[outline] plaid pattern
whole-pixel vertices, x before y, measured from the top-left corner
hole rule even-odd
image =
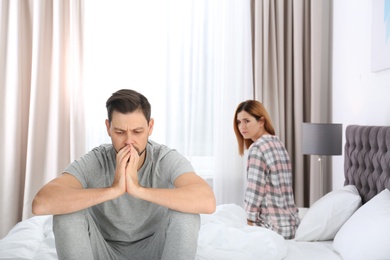
[[[294,238],[296,229],[300,222],[297,208],[294,202],[294,198],[292,186],[292,170],[288,154],[283,144],[277,136],[264,135],[253,143],[249,149],[247,165],[247,187],[245,195],[245,199],[247,218],[259,226],[271,229],[288,239]]]

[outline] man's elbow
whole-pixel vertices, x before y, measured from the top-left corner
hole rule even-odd
[[[211,214],[215,212],[216,208],[216,200],[214,194],[212,197],[211,195],[209,199],[208,197],[207,203],[205,203],[205,207],[204,211],[205,210],[204,214]]]
[[[35,215],[45,215],[45,208],[42,202],[42,199],[41,199],[37,196],[36,195],[32,202],[32,213]]]

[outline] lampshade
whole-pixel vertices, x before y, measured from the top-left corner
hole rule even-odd
[[[302,132],[302,150],[303,154],[312,155],[342,155],[342,124],[313,123],[303,123]]]

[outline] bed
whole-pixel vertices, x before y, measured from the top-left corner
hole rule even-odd
[[[301,223],[297,231],[295,239],[287,240],[272,231],[263,228],[246,226],[246,214],[240,206],[232,204],[218,205],[215,213],[210,215],[201,215],[201,223],[196,260],[208,259],[213,260],[240,259],[293,260],[318,259],[329,260],[390,259],[390,126],[367,126],[349,125],[346,129],[346,137],[344,149],[344,164],[345,186],[330,192],[317,201],[309,208],[300,208]],[[57,259],[52,228],[52,216],[36,216],[20,222],[14,226],[4,238],[0,240],[0,259],[28,259],[51,260]]]

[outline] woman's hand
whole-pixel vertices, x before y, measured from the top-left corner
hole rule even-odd
[[[250,226],[254,226],[254,222],[251,221],[247,219],[247,224]]]

